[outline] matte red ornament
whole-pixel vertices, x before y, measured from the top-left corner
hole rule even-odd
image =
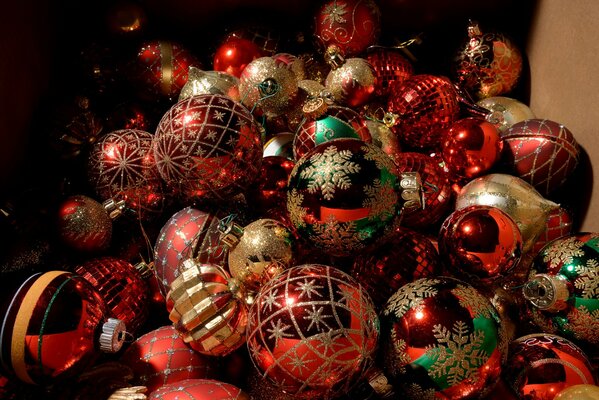
[[[376,43],[380,30],[380,11],[374,0],[329,0],[323,4],[317,13],[315,19],[314,34],[324,49],[331,45],[335,45],[339,47],[346,57],[356,56],[365,51],[367,47]]]
[[[424,196],[424,207],[420,209],[409,210],[404,213],[402,219],[402,225],[415,229],[424,229],[429,227],[441,219],[449,210],[451,203],[453,193],[448,175],[440,164],[441,160],[438,158],[415,152],[404,152],[397,155],[396,163],[400,173],[409,172],[417,172],[421,179]]]
[[[234,36],[230,36],[216,50],[213,61],[213,70],[218,71],[225,72],[238,78],[240,77],[242,72],[249,63],[255,59],[268,55],[256,44],[246,38]]]
[[[93,253],[104,250],[109,246],[112,235],[112,221],[108,213],[102,204],[91,198],[81,195],[76,195],[66,199],[59,205],[58,212],[58,233],[61,240],[65,245],[78,251]]]
[[[179,275],[179,265],[188,258],[193,258],[202,263],[208,263],[223,265],[226,261],[227,253],[227,247],[220,242],[221,233],[218,228],[220,220],[213,214],[188,207],[174,214],[161,229],[154,247],[154,267],[158,281],[164,295],[168,292],[170,283]]]
[[[152,393],[148,398],[150,400],[250,400],[250,397],[240,389],[231,384],[214,380],[206,379],[187,379],[182,381],[164,385]]]
[[[396,82],[401,83],[405,81],[413,75],[414,69],[412,65],[406,58],[402,56],[398,50],[390,49],[377,49],[369,51],[366,60],[370,63],[373,68],[376,79],[375,94],[378,96],[388,96],[391,85]]]
[[[103,257],[86,261],[73,270],[89,282],[103,299],[110,315],[124,322],[129,333],[135,334],[148,318],[148,296],[149,290],[148,286],[134,266],[126,261],[111,257]]]
[[[263,213],[268,210],[277,209],[282,210],[286,209],[287,193],[287,183],[292,170],[295,165],[295,162],[284,157],[280,156],[268,156],[263,158],[259,176],[256,182],[256,185],[250,188],[246,195],[247,200],[258,213]]]
[[[438,252],[430,240],[423,235],[410,229],[398,228],[395,233],[388,242],[377,248],[376,252],[361,254],[357,256],[349,273],[363,285],[372,298],[376,308],[380,310],[391,296],[402,286],[415,280],[442,275],[442,266]]]
[[[189,50],[177,43],[170,41],[151,41],[142,44],[139,50],[133,67],[134,71],[132,77],[139,88],[141,95],[152,100],[159,100],[160,98],[175,99],[179,96],[180,91],[187,81],[188,76],[188,72],[190,65],[201,69],[201,64]]]
[[[443,133],[458,119],[460,109],[455,88],[447,78],[433,75],[414,75],[403,82],[396,82],[391,85],[388,103],[388,111],[398,115],[397,122],[393,128],[401,140],[410,146],[421,148],[437,146],[441,141]]]
[[[439,253],[449,271],[457,277],[469,280],[478,279],[487,282],[507,276],[517,265],[522,255],[522,237],[517,225],[509,215],[497,208],[489,206],[473,205],[453,212],[444,222],[439,233]]]
[[[579,158],[579,147],[571,131],[561,124],[550,120],[531,119],[514,124],[502,137],[504,144],[502,158],[514,174],[532,185],[542,194],[547,195],[562,186],[577,166]]]
[[[540,400],[552,400],[559,392],[568,387],[579,384],[586,384],[597,385],[596,379],[593,374],[593,368],[588,357],[580,348],[570,341],[557,335],[542,333],[537,333],[518,338],[510,344],[509,353],[503,374],[504,380],[521,399]]]
[[[160,175],[172,189],[176,190],[183,201],[228,199],[237,194],[244,192],[257,176],[262,158],[261,130],[259,126],[247,109],[240,104],[223,95],[200,95],[190,97],[175,104],[164,114],[158,126],[154,139],[154,154]]]
[[[164,385],[179,382],[188,379],[195,379],[212,378],[216,373],[213,363],[214,359],[196,352],[186,345],[174,327],[169,325],[158,328],[145,334],[132,343],[122,356],[120,362],[131,368],[135,375],[133,384],[146,386],[149,394]]]
[[[105,134],[92,148],[89,156],[87,170],[89,180],[101,200],[124,200],[126,209],[138,217],[144,219],[159,214],[163,209],[165,198],[162,182],[157,170],[152,149],[152,143],[153,135],[145,131],[134,129],[122,129]]]
[[[550,212],[547,217],[545,229],[536,241],[531,254],[535,255],[548,243],[560,237],[572,234],[573,232],[573,217],[571,212],[564,208],[560,207]]]
[[[249,313],[247,344],[252,360],[263,376],[273,382],[280,389],[299,398],[330,398],[345,392],[364,374],[370,363],[377,344],[378,334],[378,318],[368,294],[357,281],[347,274],[333,267],[315,264],[306,264],[289,269],[262,286]]]

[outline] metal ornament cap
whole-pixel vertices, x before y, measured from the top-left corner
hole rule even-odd
[[[115,353],[119,351],[124,343],[125,339],[126,327],[123,321],[113,318],[108,318],[102,327],[102,332],[99,340],[100,346],[100,350],[107,353]]]
[[[523,286],[523,296],[536,307],[542,310],[557,312],[567,307],[567,301],[570,296],[567,280],[561,276],[553,276],[546,274],[537,274]]]

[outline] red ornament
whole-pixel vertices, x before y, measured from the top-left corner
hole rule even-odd
[[[162,228],[154,247],[154,269],[164,295],[169,289],[169,285],[179,274],[179,265],[188,258],[193,258],[202,263],[210,263],[221,265],[226,262],[227,252],[227,247],[220,242],[221,233],[218,228],[219,220],[215,215],[192,208],[187,207],[173,215]]]
[[[451,82],[445,77],[429,75],[414,75],[402,83],[396,82],[391,85],[388,103],[388,111],[398,115],[397,123],[393,128],[401,140],[410,146],[422,148],[435,146],[441,142],[443,133],[457,120],[460,111],[457,94]]]
[[[457,277],[470,280],[474,278],[487,282],[506,276],[513,270],[520,260],[522,253],[522,238],[518,226],[509,215],[497,208],[489,206],[473,205],[453,212],[444,222],[439,233],[439,253],[448,269]]]
[[[252,187],[246,195],[248,203],[260,214],[272,209],[285,209],[287,198],[287,183],[291,172],[296,163],[284,157],[278,156],[268,156],[263,158],[259,177],[256,182],[256,186]]]
[[[404,212],[402,219],[402,225],[416,229],[425,229],[441,219],[450,208],[452,197],[451,183],[439,160],[421,153],[411,152],[405,152],[398,155],[396,164],[400,173],[409,172],[416,172],[420,175],[425,203],[423,208],[411,210]]]
[[[264,377],[269,379],[285,392],[303,398],[329,398],[347,391],[365,372],[375,351],[378,337],[378,319],[371,300],[361,285],[350,276],[335,268],[314,264],[308,264],[289,269],[271,280],[261,288],[250,311],[247,342],[252,360]]]
[[[237,387],[228,383],[207,379],[187,379],[182,381],[164,385],[152,393],[148,398],[150,400],[250,400],[250,397]]]
[[[239,78],[242,72],[249,63],[256,59],[267,55],[258,45],[245,38],[231,36],[222,43],[215,52],[213,63],[213,70],[224,72]]]
[[[133,380],[134,384],[146,386],[150,394],[163,385],[179,382],[188,379],[195,379],[212,378],[216,373],[211,363],[213,359],[198,353],[185,344],[183,340],[173,326],[165,326],[147,333],[137,339],[125,352],[120,359],[120,362],[131,368],[135,375]]]
[[[158,173],[154,159],[154,155],[151,150],[153,135],[145,131],[132,129],[123,129],[106,134],[93,146],[88,161],[88,177],[91,184],[100,198],[104,200],[112,199],[125,201],[125,207],[139,217],[144,218],[158,214],[162,211],[165,199],[162,186],[162,182]]]
[[[200,63],[193,54],[179,44],[171,41],[151,41],[143,44],[139,50],[134,68],[135,68],[133,77],[136,83],[140,88],[141,93],[144,97],[148,97],[152,100],[157,100],[163,97],[172,100],[177,98],[188,77],[188,71],[190,66],[201,68]]]
[[[148,317],[148,286],[133,265],[126,261],[110,257],[104,257],[87,261],[76,267],[74,271],[88,281],[96,290],[103,299],[111,316],[124,322],[129,332],[134,334],[141,327]]]
[[[390,240],[372,253],[361,254],[355,259],[350,274],[361,283],[372,298],[377,309],[381,309],[390,297],[402,286],[415,280],[422,278],[435,277],[442,274],[442,267],[438,253],[431,241],[419,233],[407,229],[399,228]]]
[[[380,30],[380,11],[374,0],[329,0],[322,5],[316,15],[314,34],[326,49],[329,45],[336,45],[341,49],[346,57],[355,56],[365,51],[367,47],[376,43]]]
[[[452,124],[449,130],[444,135],[442,146],[442,156],[446,166],[451,173],[461,178],[471,179],[482,175],[488,172],[499,159],[502,147],[502,143],[500,138],[498,129],[491,123],[480,119],[469,117],[460,120]]]
[[[104,250],[109,246],[112,235],[112,221],[108,213],[102,204],[86,196],[80,195],[76,195],[68,198],[61,203],[58,210],[58,231],[60,238],[65,245],[78,251],[94,253]]]
[[[505,365],[505,369],[503,375],[505,382],[509,385],[519,398],[535,400],[552,400],[559,392],[568,387],[580,384],[597,384],[593,372],[593,368],[588,358],[578,346],[566,339],[556,335],[541,333],[521,337],[510,344],[508,360]]]
[[[505,162],[512,169],[512,173],[534,186],[539,192],[546,195],[563,185],[577,166],[579,158],[579,147],[572,133],[564,126],[551,120],[531,119],[514,124],[502,137],[505,144],[502,157]]]
[[[279,34],[268,27],[262,26],[244,26],[243,28],[237,29],[226,36],[225,41],[235,38],[240,38],[248,40],[256,44],[265,55],[274,55],[278,50],[281,39]]]
[[[370,143],[372,138],[363,118],[355,111],[350,108],[338,106],[328,106],[326,114],[314,119],[310,118],[306,118],[300,126],[293,140],[293,150],[294,158],[298,160],[311,150],[318,145],[334,139],[343,138],[355,138]]]
[[[198,95],[178,102],[168,110],[159,123],[154,140],[154,153],[159,173],[169,186],[178,191],[179,195],[186,201],[212,199],[229,199],[236,194],[243,193],[257,175],[262,158],[261,134],[259,126],[247,109],[240,104],[223,95]]]
[[[125,325],[119,320],[107,318],[105,305],[101,297],[85,279],[75,274],[63,271],[51,271],[32,275],[14,274],[4,274],[0,302],[3,321],[0,327],[0,348],[2,356],[1,367],[24,383],[47,385],[56,380],[74,376],[89,367],[99,355],[100,351],[113,352],[120,350],[124,340]]]
[[[573,218],[571,212],[561,207],[550,212],[547,217],[545,229],[535,243],[532,252],[534,256],[548,243],[560,237],[572,234],[573,232]]]
[[[390,88],[395,82],[401,83],[405,81],[413,75],[414,71],[412,64],[396,50],[390,49],[377,49],[368,53],[366,59],[373,68],[376,79],[375,95],[380,96],[388,96]]]

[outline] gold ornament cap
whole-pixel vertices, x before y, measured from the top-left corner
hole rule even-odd
[[[425,203],[424,198],[424,194],[422,188],[421,176],[416,172],[404,172],[400,174],[400,185],[402,189],[401,197],[405,202],[403,206],[403,211],[410,211],[424,208]]]
[[[367,373],[368,382],[379,398],[384,399],[392,399],[397,398],[393,387],[390,383],[388,379],[385,375],[379,368],[374,368]]]
[[[328,104],[323,97],[317,97],[309,100],[305,103],[302,109],[303,113],[307,118],[316,119],[320,117],[325,114],[328,108]]]
[[[144,279],[148,279],[152,276],[154,275],[154,264],[153,262],[147,263],[146,262],[142,260],[142,261],[134,265],[134,267],[139,273],[143,280]]]
[[[125,207],[125,201],[123,200],[108,199],[102,203],[102,205],[106,211],[111,220],[114,220],[120,216],[121,216],[123,211]]]
[[[218,228],[221,233],[220,240],[231,249],[237,245],[242,237],[244,232],[244,228],[237,224],[232,221],[223,221],[225,220],[219,222]]]
[[[536,307],[543,311],[557,312],[564,309],[568,306],[567,302],[570,296],[570,291],[568,288],[568,282],[565,277],[558,275],[538,274],[524,284],[523,291],[523,296]]]
[[[332,69],[336,69],[342,66],[345,62],[345,58],[342,53],[342,50],[336,45],[331,45],[326,49],[325,56],[325,61],[330,65]]]
[[[103,325],[99,340],[100,350],[107,353],[116,353],[121,349],[125,339],[126,327],[123,321],[113,318],[109,318]]]
[[[112,393],[107,400],[146,400],[147,398],[146,391],[147,393],[147,387],[143,386],[134,386],[130,387],[121,388]]]

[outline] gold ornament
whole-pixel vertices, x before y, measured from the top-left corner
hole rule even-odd
[[[372,66],[364,59],[359,58],[350,58],[345,61],[343,65],[338,68],[331,71],[327,77],[325,83],[326,88],[330,91],[337,103],[351,107],[357,107],[366,104],[371,98],[374,93],[376,80]]]
[[[267,117],[275,117],[284,114],[294,106],[294,100],[298,92],[298,81],[293,71],[281,62],[277,62],[273,57],[261,57],[250,62],[241,74],[239,86],[239,90],[241,101],[249,110],[258,109],[264,113]]]
[[[167,301],[173,304],[169,317],[185,341],[195,350],[203,354],[223,356],[235,350],[245,342],[245,331],[247,323],[247,310],[244,300],[244,291],[237,281],[219,266],[211,264],[201,264],[192,259],[188,259],[183,262],[180,268],[180,274],[171,284],[171,289],[167,295]]]
[[[305,79],[298,81],[298,86],[300,90],[305,92],[309,98],[318,97],[325,88],[319,81]]]
[[[134,386],[132,387],[128,387],[119,389],[112,393],[107,400],[147,400],[145,393],[148,389],[144,386]]]
[[[477,102],[477,105],[481,106],[492,112],[486,117],[486,120],[495,125],[501,133],[505,133],[511,126],[519,122],[529,119],[534,119],[535,115],[529,107],[520,101],[508,97],[498,96],[493,97],[488,97]]]
[[[554,400],[599,400],[599,386],[587,384],[579,384],[577,385],[569,386],[558,393],[554,398]]]
[[[471,181],[462,188],[456,199],[456,211],[471,205],[484,205],[496,207],[507,213],[517,224],[521,232],[523,240],[523,249],[525,253],[531,250],[536,240],[545,228],[545,222],[550,212],[559,207],[559,205],[541,196],[530,184],[515,176],[504,174],[490,174]]]
[[[204,71],[196,67],[190,66],[188,72],[188,80],[181,90],[178,100],[180,101],[195,95],[210,94],[218,94],[228,96],[234,100],[239,102],[239,79],[232,75],[218,71]]]
[[[230,225],[227,229],[237,231],[237,235],[226,235],[227,244],[231,247],[228,258],[228,264],[231,275],[238,280],[250,291],[257,291],[260,287],[264,283],[291,266],[292,256],[292,234],[281,222],[271,219],[259,219],[242,228],[233,229]]]

